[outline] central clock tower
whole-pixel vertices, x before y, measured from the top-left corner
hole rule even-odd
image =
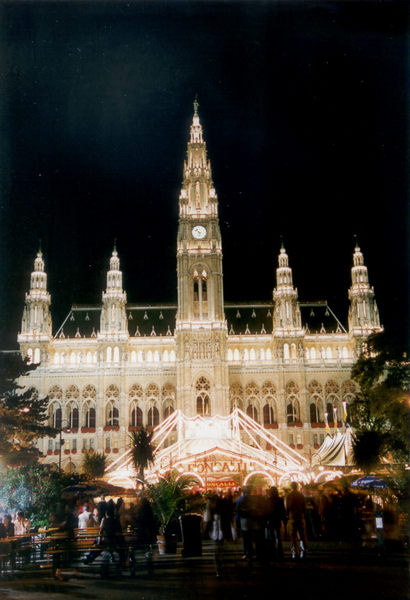
[[[218,215],[218,201],[212,178],[211,166],[207,156],[206,144],[203,139],[203,133],[198,114],[198,102],[194,101],[194,111],[183,174],[183,180],[179,201],[179,221],[177,245],[178,306],[176,328],[178,355],[177,381],[179,391],[178,406],[187,415],[202,414],[206,416],[228,413],[228,374],[226,360],[227,328],[224,315],[222,269],[222,249]]]

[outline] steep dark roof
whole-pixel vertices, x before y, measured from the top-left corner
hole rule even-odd
[[[262,333],[271,334],[273,328],[272,323],[273,307],[273,303],[258,303],[225,303],[225,313],[228,324],[228,332],[233,335],[246,334],[260,334]],[[316,302],[300,302],[302,325],[309,334],[342,332],[346,330],[325,301],[318,301]]]
[[[126,311],[128,322],[128,330],[131,337],[137,336],[174,335],[177,306],[173,304],[158,304],[140,305],[128,304]],[[225,307],[225,314],[228,325],[228,331],[230,335],[263,334],[272,334],[273,303],[234,303],[226,302]],[[55,334],[56,338],[84,338],[96,337],[100,327],[101,306],[95,305],[91,306],[74,305]],[[332,333],[346,331],[325,300],[311,303],[300,302],[302,325],[310,334],[323,333]]]
[[[177,307],[171,304],[168,305],[162,304],[160,305],[128,305],[126,311],[128,322],[128,329],[130,336],[174,335],[176,313]],[[95,337],[100,329],[101,306],[84,306],[74,305],[55,335],[56,338],[63,337],[69,338],[82,337]]]

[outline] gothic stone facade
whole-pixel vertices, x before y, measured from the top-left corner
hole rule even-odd
[[[130,430],[142,426],[154,427],[177,407],[186,415],[228,415],[233,406],[239,406],[265,427],[273,429],[282,440],[308,455],[324,440],[326,419],[335,429],[343,426],[343,402],[350,403],[356,390],[349,374],[364,341],[370,334],[381,330],[373,288],[369,285],[368,274],[359,246],[354,249],[347,331],[325,302],[300,303],[285,248],[280,249],[272,302],[225,304],[223,295],[222,243],[218,218],[218,202],[201,125],[195,103],[179,201],[179,224],[177,246],[178,305],[135,305],[127,302],[117,250],[113,250],[107,274],[107,287],[100,306],[73,306],[63,324],[53,333],[44,260],[40,251],[35,258],[30,290],[26,295],[21,332],[18,337],[21,352],[39,365],[29,378],[40,394],[49,396],[49,421],[63,432],[62,466],[77,468],[86,449],[93,449],[107,453],[110,460],[127,448]],[[46,461],[57,461],[59,437],[38,441]]]

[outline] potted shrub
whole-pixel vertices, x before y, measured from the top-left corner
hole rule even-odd
[[[176,553],[176,536],[172,530],[177,522],[178,517],[183,514],[185,505],[185,497],[188,490],[193,482],[190,477],[182,475],[175,471],[169,473],[155,484],[149,484],[147,487],[147,496],[151,501],[154,514],[159,524],[158,531],[158,547],[160,553]]]

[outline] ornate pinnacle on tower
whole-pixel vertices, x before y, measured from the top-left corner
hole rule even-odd
[[[198,116],[198,109],[199,105],[198,98],[198,94],[196,94],[195,97],[193,104],[194,108],[194,116]]]

